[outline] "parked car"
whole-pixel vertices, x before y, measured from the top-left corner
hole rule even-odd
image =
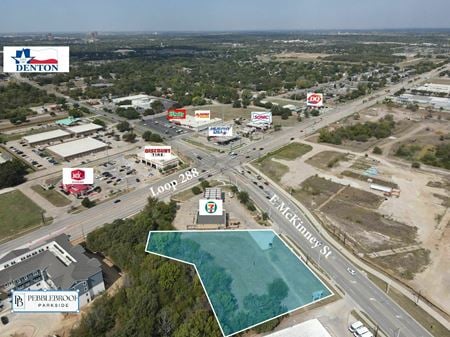
[[[116,199],[114,202],[115,204],[121,202],[121,199]]]

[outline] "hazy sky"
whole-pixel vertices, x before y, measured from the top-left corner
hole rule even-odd
[[[450,0],[288,0],[105,0],[0,0],[0,32],[52,32],[75,31],[182,31],[229,30],[314,29],[371,29],[394,28],[450,28]]]

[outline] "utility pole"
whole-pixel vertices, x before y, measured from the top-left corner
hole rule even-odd
[[[43,225],[45,226],[45,222],[44,211],[43,210],[40,212]]]

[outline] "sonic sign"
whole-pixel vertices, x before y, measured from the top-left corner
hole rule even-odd
[[[319,93],[308,93],[307,96],[307,106],[318,107],[322,107],[323,105],[323,94]]]
[[[31,47],[21,46],[15,47],[9,46],[3,48],[3,58],[4,72],[9,73],[50,73],[69,72],[69,47],[55,47],[51,46],[41,47]]]
[[[186,109],[169,109],[167,113],[167,118],[168,120],[179,119],[186,119],[187,112]]]
[[[270,112],[251,112],[251,122],[255,123],[264,124],[271,124],[272,122],[272,113]]]
[[[216,200],[200,199],[199,202],[199,215],[222,215],[223,213],[223,204],[222,200]]]

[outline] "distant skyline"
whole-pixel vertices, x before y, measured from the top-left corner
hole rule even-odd
[[[362,30],[424,28],[450,28],[450,1],[446,0],[357,0],[323,0],[319,2],[299,0],[157,0],[150,1],[142,0],[79,0],[70,2],[51,0],[24,0],[20,1],[2,0],[0,4],[0,33],[24,33],[108,31],[122,32],[145,31],[221,31],[260,30],[345,30],[358,29]]]

